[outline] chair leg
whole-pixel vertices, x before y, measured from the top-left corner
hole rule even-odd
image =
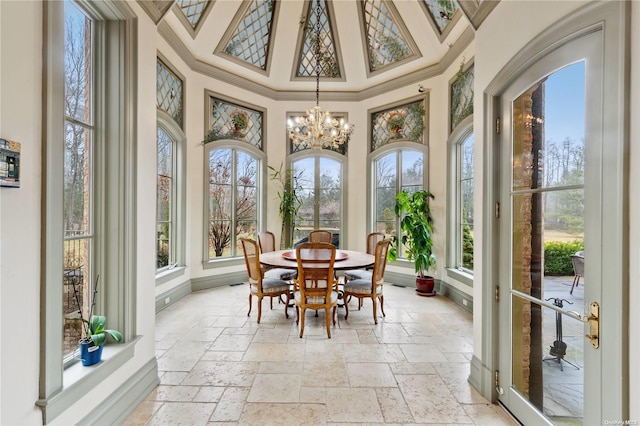
[[[247,315],[247,316],[251,316],[250,315],[252,308],[252,296],[253,295],[249,294],[249,309]]]
[[[284,309],[285,311],[285,315],[287,319],[289,318],[288,311],[288,309],[290,298],[289,292],[286,292],[286,300]],[[278,295],[278,300],[280,300],[280,298]]]
[[[259,324],[261,319],[262,307],[262,297],[258,297],[258,316],[257,323]]]
[[[325,312],[326,320],[326,324],[327,334],[328,338],[331,338],[330,326],[331,318],[331,311],[330,307],[326,308],[325,307],[326,314]]]
[[[272,311],[273,307],[273,297],[270,297],[270,308]]]
[[[386,317],[384,310],[384,297],[383,295],[379,295],[378,297],[380,301],[380,306],[383,317]]]
[[[570,294],[572,294],[574,290],[574,287],[577,287],[579,282],[580,276],[578,275],[577,274],[574,278],[571,290],[570,289]]]
[[[378,323],[377,318],[377,302],[375,297],[372,297],[373,313],[374,320],[374,324],[376,324]]]
[[[349,319],[348,318],[349,313],[348,302],[346,298],[346,295],[343,295],[343,299],[345,310],[345,320]]]
[[[305,313],[306,309],[302,308],[300,314],[300,330],[299,337],[301,338],[303,337],[305,318]]]

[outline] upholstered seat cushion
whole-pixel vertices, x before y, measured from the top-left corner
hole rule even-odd
[[[262,284],[262,289],[264,294],[275,293],[285,291],[290,288],[290,284],[286,281],[279,279],[263,279]],[[256,283],[251,285],[251,290],[256,292],[258,291]]]
[[[324,302],[324,297],[322,296],[315,296],[311,297],[307,297],[307,304],[323,304]],[[334,291],[332,291],[331,296],[331,303],[337,303],[338,297],[338,292]],[[301,293],[297,290],[294,295],[294,299],[298,304],[301,300]]]
[[[365,294],[371,294],[371,290],[372,286],[371,278],[367,279],[358,279],[347,282],[344,286],[344,293]],[[382,294],[383,289],[383,285],[378,285],[377,294]]]
[[[266,271],[263,278],[270,279],[274,279],[289,280],[293,279],[298,275],[296,270],[281,268],[274,268]]]
[[[349,280],[353,280],[364,279],[371,280],[372,276],[372,271],[361,269],[355,269],[357,270],[353,270],[345,271],[345,277]]]

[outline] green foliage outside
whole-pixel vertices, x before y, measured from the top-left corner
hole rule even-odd
[[[574,274],[572,261],[570,256],[581,250],[584,250],[584,240],[576,240],[572,242],[562,242],[554,241],[546,242],[544,246],[544,253],[545,275],[556,276],[569,276]]]
[[[465,224],[463,227],[463,267],[470,270],[473,270],[474,259],[474,255],[473,250],[474,242],[469,225]]]

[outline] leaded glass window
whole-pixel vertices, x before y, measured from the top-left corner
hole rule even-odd
[[[161,60],[157,58],[157,108],[161,109],[171,116],[181,129],[183,126],[183,109],[182,105],[183,95],[183,81]]]
[[[333,78],[340,77],[340,72],[335,45],[335,38],[333,32],[326,0],[314,0],[310,3],[308,3],[306,23],[304,30],[303,44],[299,56],[298,65],[296,73],[296,77],[307,77],[316,75],[316,52],[319,36],[320,40],[320,76]],[[318,18],[316,15],[316,8],[320,5],[320,32],[318,36],[317,32],[317,27]]]
[[[455,13],[458,9],[457,4],[451,0],[423,0],[430,17],[436,25],[441,35],[442,34],[451,21]]]
[[[263,150],[263,112],[245,107],[236,104],[211,97],[210,100],[210,130],[208,134],[205,138],[205,142],[213,141],[223,139],[235,139],[250,143],[257,148]]]
[[[185,17],[194,30],[198,25],[203,15],[203,13],[210,2],[209,0],[178,0],[177,3]]]
[[[371,152],[391,142],[406,140],[423,143],[423,137],[425,133],[425,115],[424,102],[422,100],[415,102],[406,104],[380,111],[372,114],[371,133]]]
[[[415,55],[416,50],[407,30],[401,31],[401,21],[398,16],[392,3],[382,0],[365,0],[359,2],[364,19],[365,27],[365,32],[364,36],[367,41],[367,49],[370,71],[375,71],[391,64],[396,63]]]
[[[454,82],[451,85],[451,126],[450,130],[452,130],[465,118],[473,113],[474,81],[474,69],[473,65],[464,72],[462,64]]]
[[[266,71],[268,59],[268,55],[272,41],[272,31],[274,15],[277,0],[253,0],[250,4],[243,17],[227,41],[224,42],[224,53]]]

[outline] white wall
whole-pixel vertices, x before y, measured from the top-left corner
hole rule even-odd
[[[0,54],[3,66],[0,75],[1,98],[0,137],[21,142],[21,188],[0,188],[0,279],[1,357],[0,386],[2,397],[0,404],[0,424],[38,424],[41,420],[40,411],[34,404],[38,397],[40,313],[39,309],[40,293],[39,281],[40,267],[39,247],[40,243],[41,139],[41,117],[42,7],[38,2],[4,2],[0,3],[1,14],[0,29]]]

